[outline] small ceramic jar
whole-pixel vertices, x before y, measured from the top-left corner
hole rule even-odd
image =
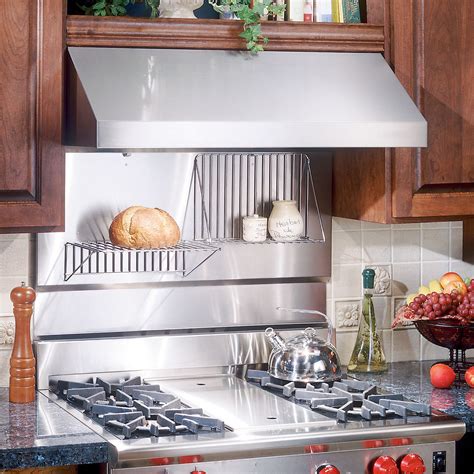
[[[247,242],[262,242],[266,240],[267,236],[267,218],[263,217],[259,217],[256,213],[252,216],[247,216],[243,218],[243,240]]]
[[[268,220],[268,230],[272,238],[276,241],[281,242],[298,240],[303,233],[304,228],[303,219],[296,206],[296,201],[292,200],[283,200],[279,201],[273,201],[273,208],[270,216]]]

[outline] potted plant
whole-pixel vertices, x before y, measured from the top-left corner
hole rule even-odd
[[[209,5],[216,11],[223,14],[230,14],[243,21],[243,31],[239,34],[246,42],[247,49],[254,53],[264,50],[264,45],[268,43],[268,38],[262,34],[261,25],[262,17],[275,16],[281,15],[285,9],[285,5],[276,5],[273,0],[208,0]],[[82,0],[78,5],[86,15],[105,16],[121,16],[128,15],[131,7],[136,4],[142,4],[148,11],[152,18],[159,16],[164,17],[193,18],[195,10],[203,5],[203,0],[161,0],[161,5],[159,0]]]

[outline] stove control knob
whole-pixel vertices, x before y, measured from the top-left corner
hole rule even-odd
[[[381,456],[374,460],[372,471],[372,474],[399,474],[399,470],[395,461],[392,457],[388,456]]]
[[[416,454],[407,454],[401,459],[400,467],[402,474],[423,474],[426,472],[426,468],[422,458]]]
[[[320,466],[316,469],[316,473],[319,474],[340,474],[340,471],[334,466],[330,464],[326,464],[321,466]]]

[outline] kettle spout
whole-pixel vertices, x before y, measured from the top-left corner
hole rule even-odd
[[[285,349],[286,344],[283,338],[276,332],[275,332],[273,328],[270,327],[265,330],[265,335],[267,339],[270,343],[274,349],[279,350]]]

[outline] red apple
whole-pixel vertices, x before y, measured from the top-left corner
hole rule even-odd
[[[457,281],[463,282],[463,281],[462,277],[458,274],[454,272],[446,272],[439,280],[439,281],[442,287],[445,288],[452,282]]]
[[[465,380],[468,385],[473,388],[474,388],[474,366],[472,366],[466,371],[465,376]]]
[[[443,292],[449,294],[454,290],[459,291],[457,292],[463,296],[468,292],[468,291],[467,287],[463,281],[451,281],[448,285],[443,288]]]

